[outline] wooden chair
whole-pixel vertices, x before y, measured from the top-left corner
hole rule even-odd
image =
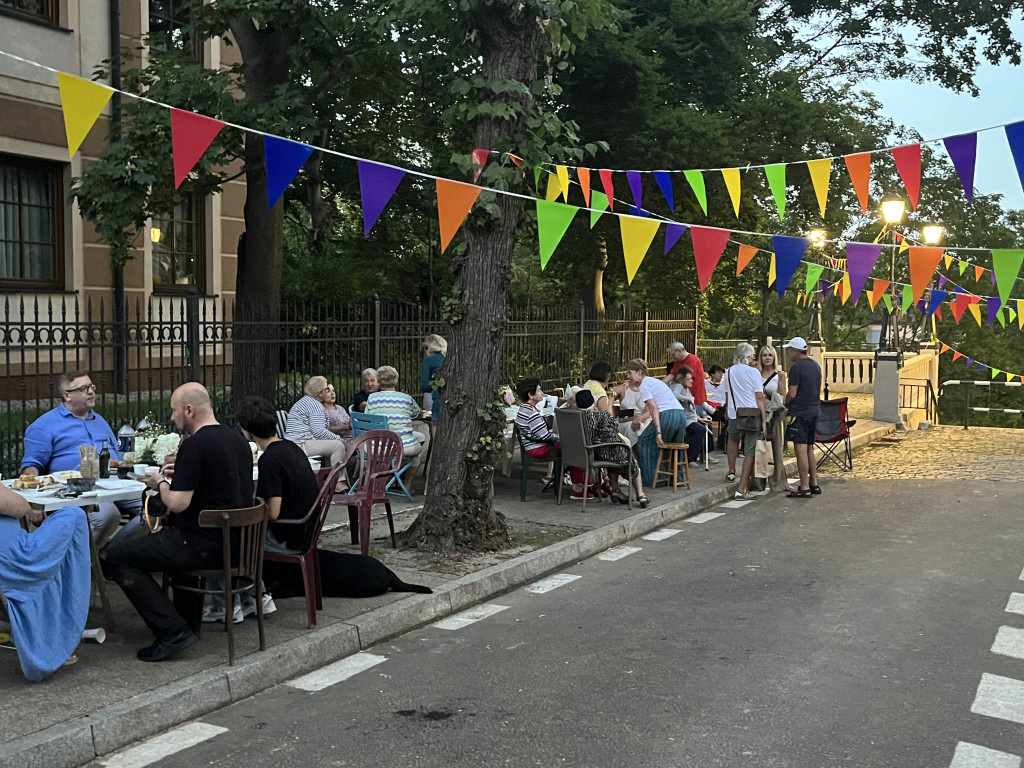
[[[690,479],[688,462],[686,453],[689,445],[685,443],[665,443],[659,451],[659,455],[654,478],[653,487],[659,487],[660,483],[664,482],[666,486],[670,486],[674,491],[681,487],[688,490],[692,488]],[[685,480],[681,483],[679,479],[679,467],[683,467]]]
[[[359,543],[361,554],[368,555],[369,547],[371,513],[374,504],[384,503],[393,547],[397,548],[392,511],[386,489],[401,463],[403,456],[402,440],[397,433],[386,430],[371,430],[361,434],[349,445],[349,450],[360,459],[358,480],[347,495],[341,497],[349,510],[350,527],[357,537],[352,543]]]
[[[521,458],[522,471],[520,492],[521,496],[521,501],[525,502],[530,468],[534,462],[554,462],[554,470],[553,479],[547,482],[542,490],[544,492],[555,483],[562,472],[562,459],[558,456],[554,444],[550,446],[549,456],[545,458],[532,457],[528,455],[518,426],[514,425],[513,430],[519,446]]]
[[[260,651],[265,650],[264,622],[262,600],[262,579],[264,552],[268,519],[264,500],[257,497],[255,506],[245,508],[225,510],[202,510],[199,515],[199,526],[205,528],[220,528],[222,532],[223,550],[222,568],[184,571],[173,574],[195,577],[200,580],[199,587],[175,583],[173,588],[206,595],[222,594],[225,601],[225,626],[228,636],[228,651],[229,665],[233,665],[234,654],[233,617],[233,597],[254,587]],[[214,590],[205,586],[209,578],[222,580],[222,589]],[[234,539],[236,546],[231,546]]]

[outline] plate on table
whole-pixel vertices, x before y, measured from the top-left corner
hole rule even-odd
[[[143,484],[137,480],[114,478],[102,478],[96,481],[96,488],[107,490],[119,490],[140,488]]]

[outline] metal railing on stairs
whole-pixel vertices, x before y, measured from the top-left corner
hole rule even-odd
[[[938,398],[930,379],[901,378],[899,384],[899,410],[925,410],[925,420],[934,425],[938,416]]]

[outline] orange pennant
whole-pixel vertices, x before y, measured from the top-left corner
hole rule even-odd
[[[844,160],[854,188],[863,212],[867,213],[869,202],[869,192],[871,169],[871,153],[860,153],[845,156]]]
[[[740,275],[744,269],[748,266],[753,257],[758,253],[759,249],[753,246],[745,244],[740,244],[739,249],[736,275]]]
[[[439,226],[442,254],[445,250],[469,213],[480,194],[482,188],[475,185],[438,178],[436,182],[436,192],[438,208]]]
[[[873,279],[873,286],[869,296],[871,309],[874,309],[878,302],[884,294],[891,284],[890,281],[881,279]]]
[[[949,345],[942,343],[940,349],[940,354],[944,354],[946,352],[950,350],[950,349]]]
[[[981,280],[982,276],[984,275],[985,269],[980,266],[975,266],[975,278],[976,282]]]
[[[915,304],[921,297],[928,284],[934,275],[943,254],[943,248],[937,247],[911,246],[909,250],[909,267],[912,290],[912,300]]]
[[[591,190],[590,187],[590,169],[581,167],[577,169],[578,181],[588,208],[590,205]]]

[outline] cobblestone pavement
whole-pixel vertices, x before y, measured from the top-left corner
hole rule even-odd
[[[841,476],[845,479],[940,479],[949,480],[968,479],[1020,483],[1024,481],[1024,430],[985,428],[964,429],[953,426],[941,426],[926,430],[896,432],[854,453],[853,472],[842,472],[837,467],[821,468],[820,473],[832,478]]]

